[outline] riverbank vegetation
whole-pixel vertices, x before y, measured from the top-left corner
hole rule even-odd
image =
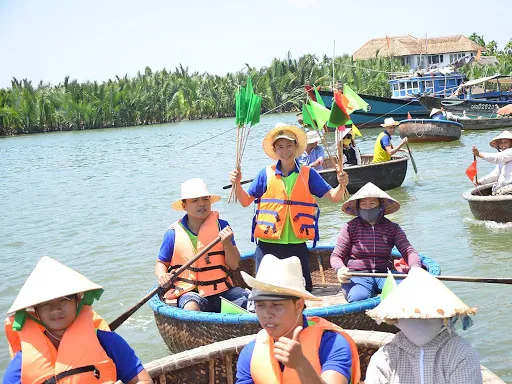
[[[170,70],[154,71],[148,67],[134,77],[116,77],[103,83],[93,82],[80,83],[67,77],[57,85],[40,83],[34,86],[30,80],[13,78],[9,89],[0,89],[0,136],[59,131],[121,127],[172,122],[188,119],[202,119],[234,116],[234,96],[237,86],[245,85],[248,75],[252,78],[256,92],[262,96],[262,113],[269,111],[283,112],[297,110],[305,98],[304,85],[330,86],[332,81],[332,58],[325,56],[320,59],[313,55],[304,55],[295,60],[290,53],[283,59],[274,59],[269,66],[258,69],[247,64],[244,70],[222,76],[206,73],[190,72],[187,67],[180,66]],[[383,58],[354,62],[351,56],[345,55],[334,59],[334,78],[347,83],[355,92],[390,97],[390,89],[387,83],[389,72],[401,72],[410,69],[401,65],[398,59]],[[509,49],[498,56],[499,64],[491,67],[466,66],[461,69],[473,78],[496,73],[512,74],[512,39]]]

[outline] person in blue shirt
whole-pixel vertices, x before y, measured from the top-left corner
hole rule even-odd
[[[372,163],[378,163],[387,161],[391,160],[392,156],[401,149],[401,147],[407,143],[408,141],[407,137],[404,137],[401,141],[398,146],[394,147],[391,142],[391,136],[395,133],[396,127],[399,123],[394,120],[395,119],[391,117],[385,119],[383,124],[380,125],[386,129],[378,135],[374,147],[374,154],[373,158]]]
[[[360,378],[359,356],[354,341],[339,327],[319,317],[308,318],[302,314],[306,300],[322,301],[307,291],[302,278],[300,261],[296,256],[280,260],[273,255],[268,254],[264,256],[255,278],[242,271],[243,280],[253,289],[249,299],[255,302],[256,313],[262,329],[257,335],[255,340],[251,342],[241,351],[237,364],[236,384],[297,383],[316,383],[339,384],[358,383]]]
[[[161,287],[167,287],[174,270],[180,267],[197,254],[214,239],[219,235],[221,242],[214,246],[205,256],[201,258],[190,268],[182,272],[170,289],[165,293],[164,298],[168,304],[175,304],[180,308],[196,311],[221,312],[221,296],[241,307],[246,308],[248,292],[240,287],[234,287],[228,272],[237,269],[240,261],[240,254],[236,246],[232,230],[228,222],[219,218],[218,212],[212,211],[212,204],[220,200],[220,196],[211,194],[202,180],[198,178],[186,180],[181,186],[181,198],[171,205],[175,209],[187,212],[182,218],[171,225],[165,234],[155,266],[155,274]]]
[[[124,383],[133,384],[138,383],[151,384],[152,380],[133,350],[121,336],[108,330],[108,326],[91,308],[92,302],[101,296],[103,289],[77,272],[48,257],[42,257],[22,288],[9,312],[14,314],[5,320],[5,332],[8,339],[12,358],[3,377],[3,384],[16,384],[37,382],[41,383],[47,380],[65,383],[77,379],[84,382],[96,382],[99,376],[103,383],[113,383],[120,380]]]
[[[298,162],[302,165],[306,165],[311,167],[318,171],[323,169],[324,156],[324,148],[318,143],[322,140],[319,135],[316,131],[309,131],[306,133],[307,139],[307,145],[306,149],[303,154],[299,157]]]
[[[253,222],[252,239],[256,239],[257,243],[254,258],[257,270],[264,254],[270,253],[282,258],[297,256],[301,260],[306,287],[311,292],[312,282],[309,265],[309,253],[306,241],[312,240],[314,245],[319,238],[318,227],[319,210],[315,198],[326,198],[332,202],[340,202],[344,197],[345,189],[348,184],[348,175],[344,172],[338,173],[337,178],[339,185],[334,188],[329,185],[316,170],[299,164],[297,160],[307,147],[307,138],[305,132],[296,126],[279,123],[268,132],[263,141],[263,149],[270,158],[278,162],[274,165],[261,169],[246,192],[241,184],[242,172],[236,169],[229,174],[230,181],[236,188],[236,196],[241,205],[245,207],[254,202],[258,205]]]

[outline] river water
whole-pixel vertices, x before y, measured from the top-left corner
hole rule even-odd
[[[106,289],[95,309],[110,322],[140,299],[155,283],[153,271],[162,238],[170,223],[181,216],[170,208],[170,203],[179,198],[181,182],[190,177],[203,177],[211,192],[223,195],[223,200],[213,206],[233,227],[239,249],[243,252],[255,248],[250,241],[250,226],[253,209],[227,203],[228,191],[221,190],[235,161],[235,130],[185,150],[183,149],[233,126],[233,119],[218,119],[151,126],[76,132],[56,133],[0,139],[0,257],[3,275],[0,285],[0,313],[6,313],[22,285],[41,256],[48,255],[79,271]],[[487,142],[500,131],[467,132],[455,143],[411,145],[419,173],[415,175],[410,165],[404,184],[389,193],[403,204],[401,210],[389,217],[401,225],[415,248],[440,262],[443,274],[477,276],[512,276],[512,225],[475,221],[461,193],[472,187],[463,170],[472,162],[471,145],[491,151]],[[468,304],[479,307],[472,329],[460,332],[478,350],[482,363],[512,384],[512,287],[488,284],[464,283],[449,283],[450,288]],[[154,323],[151,309],[146,305],[118,329],[145,363],[168,354]],[[268,161],[261,148],[263,135],[279,121],[294,122],[294,114],[264,116],[260,124],[253,128],[245,152],[242,169],[244,178],[253,177]],[[339,204],[321,201],[321,245],[335,242],[339,227],[350,218],[341,214]],[[373,143],[380,130],[367,128],[358,142],[363,153],[373,153]],[[0,370],[4,372],[9,360],[6,339],[2,336],[0,340]],[[479,174],[484,175],[492,170],[492,164],[479,162]]]

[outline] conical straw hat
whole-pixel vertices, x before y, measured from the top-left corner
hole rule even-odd
[[[494,138],[490,141],[490,146],[494,148],[497,148],[498,144],[497,143],[498,140],[503,139],[508,139],[512,140],[512,133],[509,131],[506,130]]]
[[[21,289],[10,309],[8,310],[8,314],[24,309],[61,297],[74,294],[100,289],[102,290],[102,287],[94,283],[79,273],[68,267],[49,257],[43,256],[39,261]]]
[[[279,296],[289,296],[302,298],[317,301],[323,300],[313,295],[305,289],[305,282],[303,276],[301,263],[298,257],[294,256],[283,259],[279,259],[275,256],[271,254],[265,254],[262,260],[255,278],[243,271],[241,273],[242,277],[248,286],[253,288],[253,294],[249,297],[249,301],[257,295],[270,296],[274,295]]]
[[[187,199],[192,199],[206,196],[210,196],[210,201],[212,204],[221,200],[221,197],[217,195],[212,195],[208,190],[206,185],[202,179],[198,178],[193,178],[188,180],[187,180],[181,184],[181,198],[172,203],[171,207],[177,210],[183,210],[182,200]]]
[[[379,323],[383,321],[412,318],[417,319],[448,318],[458,315],[471,315],[475,314],[477,309],[468,306],[464,303],[449,289],[439,280],[421,268],[416,267],[411,269],[408,275],[403,282],[390,292],[386,298],[382,300],[378,306],[371,310],[367,311],[367,315],[373,318]]]
[[[357,200],[365,198],[377,198],[382,199],[384,208],[384,215],[393,213],[399,210],[400,206],[399,202],[394,199],[371,182],[368,182],[357,192],[348,200],[342,205],[342,211],[350,215],[356,216],[358,215],[357,206]]]
[[[263,141],[263,148],[265,153],[272,159],[277,160],[279,159],[277,155],[274,150],[273,145],[277,140],[281,138],[285,138],[289,140],[295,140],[297,144],[297,148],[294,157],[295,159],[304,153],[307,146],[307,137],[305,132],[301,129],[295,126],[282,123],[277,123],[274,129],[270,130],[266,135]]]

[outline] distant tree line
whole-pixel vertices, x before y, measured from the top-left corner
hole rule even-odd
[[[262,112],[271,111],[282,112],[298,110],[305,99],[304,85],[330,86],[333,78],[332,59],[326,56],[320,59],[308,54],[294,60],[289,52],[285,59],[273,59],[269,66],[258,69],[247,64],[244,70],[222,76],[206,73],[190,72],[188,68],[181,65],[170,71],[166,69],[154,72],[148,67],[133,78],[117,76],[102,83],[94,82],[81,83],[66,76],[63,82],[56,85],[40,83],[35,87],[30,80],[13,78],[9,89],[0,89],[0,136],[47,132],[134,126],[180,121],[234,116],[235,109],[234,97],[237,86],[245,86],[248,75],[252,78],[256,94],[262,95]],[[383,58],[354,62],[351,56],[346,55],[334,58],[334,79],[342,81],[352,87],[356,92],[388,97],[392,94],[388,84],[389,72],[405,72],[410,69],[402,65],[399,59]],[[499,66],[485,69],[488,73],[512,74],[512,39],[498,57]],[[472,78],[480,76],[484,69],[466,65],[462,70]]]

